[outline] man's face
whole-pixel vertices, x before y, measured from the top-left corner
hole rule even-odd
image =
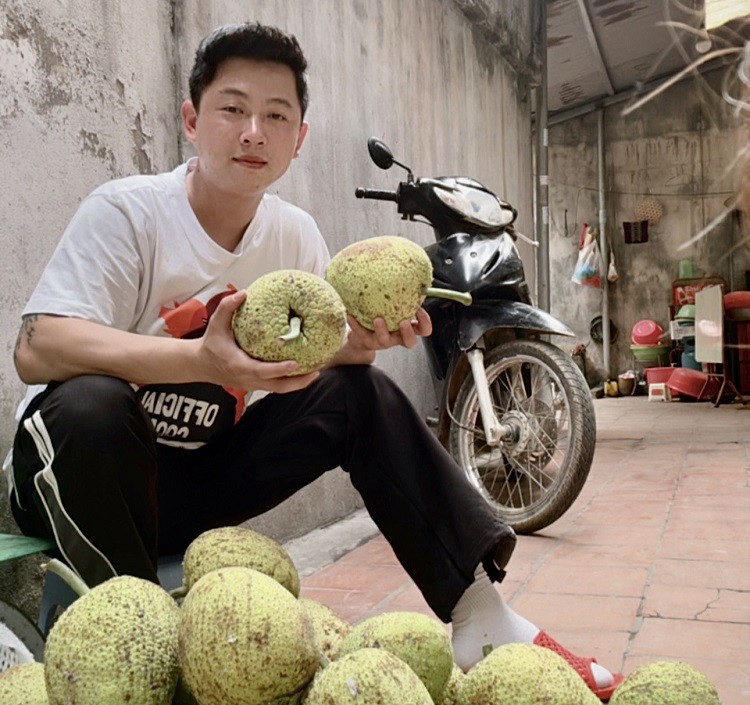
[[[261,193],[284,174],[304,139],[308,126],[301,121],[301,108],[297,94],[294,73],[288,66],[279,63],[233,58],[222,63],[214,79],[204,90],[197,114],[190,100],[183,104],[182,112],[185,135],[195,145],[198,156],[198,178],[211,187],[235,196],[243,197]]]

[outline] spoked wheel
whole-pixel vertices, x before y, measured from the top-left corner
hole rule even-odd
[[[470,481],[501,517],[519,533],[533,533],[552,523],[569,509],[584,485],[592,463],[596,436],[595,414],[590,392],[581,372],[570,357],[554,346],[540,341],[514,340],[497,346],[486,353],[484,362],[493,406],[498,420],[511,431],[500,444],[491,446],[486,442],[473,377],[468,375],[459,390],[453,411],[449,440],[449,450]]]
[[[17,664],[35,661],[42,662],[44,654],[44,639],[35,624],[18,609],[6,602],[0,600],[0,673]]]

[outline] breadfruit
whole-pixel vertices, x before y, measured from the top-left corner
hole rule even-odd
[[[269,703],[297,703],[302,697],[319,664],[319,657],[314,641],[313,629],[295,597],[272,578],[251,568],[229,567],[212,571],[198,580],[188,593],[182,605],[179,632],[179,655],[183,681],[200,705],[259,705]]]
[[[651,705],[720,705],[720,700],[716,689],[709,679],[700,671],[689,664],[677,661],[663,660],[649,663],[639,667],[629,674],[615,691],[609,702],[613,705],[640,705],[644,703]]]
[[[248,287],[246,301],[234,312],[232,324],[235,341],[250,356],[263,361],[275,362],[293,360],[300,365],[293,375],[306,374],[321,367],[330,360],[342,345],[346,329],[346,311],[340,296],[331,285],[322,278],[308,272],[297,270],[280,270],[263,275]]]
[[[326,666],[314,680],[305,700],[305,705],[381,705],[398,703],[398,705],[434,705],[428,691],[420,680],[407,664],[389,652],[382,649],[363,648],[342,657]]]
[[[450,677],[445,687],[440,695],[435,700],[435,705],[459,705],[459,690],[461,682],[465,677],[464,673],[458,665],[454,664]]]
[[[51,705],[120,705],[127,702],[142,705],[167,705],[171,702],[179,674],[177,647],[179,609],[167,592],[156,584],[131,576],[119,576],[111,579],[95,587],[72,603],[53,625],[46,641],[44,663],[46,686]]]
[[[351,625],[345,620],[340,617],[332,610],[324,604],[308,598],[299,598],[299,603],[309,619],[314,631],[316,644],[321,654],[330,661],[335,659],[342,641],[351,629]]]
[[[300,584],[298,572],[291,558],[283,547],[271,538],[245,527],[222,527],[206,531],[194,539],[188,547],[183,557],[183,586],[188,590],[204,575],[219,568],[238,566],[252,568],[269,576],[277,581],[296,597],[299,596]]]
[[[0,705],[49,705],[46,689],[44,674],[44,664],[36,662],[29,662],[16,665],[3,672],[0,676]]]
[[[355,625],[339,646],[339,655],[343,656],[362,648],[380,648],[390,652],[402,660],[415,672],[427,689],[433,699],[442,693],[450,677],[454,663],[451,643],[445,627],[438,621],[426,615],[414,612],[397,611],[378,615]]]
[[[356,242],[344,248],[333,257],[326,270],[326,278],[340,294],[348,312],[365,328],[374,331],[374,318],[383,318],[389,331],[397,331],[401,320],[412,320],[427,295],[454,299],[466,304],[471,304],[470,294],[430,288],[433,272],[431,261],[423,248],[406,238],[397,236],[379,236]]]
[[[600,705],[600,701],[591,691],[577,672],[562,657],[550,650],[533,644],[510,643],[495,649],[469,670],[459,686],[459,702],[463,705],[485,705],[489,703],[496,705]]]

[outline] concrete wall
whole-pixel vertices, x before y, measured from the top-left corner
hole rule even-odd
[[[12,443],[14,410],[22,390],[11,361],[21,310],[61,233],[80,200],[101,181],[129,174],[170,169],[191,153],[179,134],[178,107],[186,92],[186,78],[198,40],[218,24],[255,18],[296,33],[310,60],[311,131],[301,156],[274,190],[312,212],[334,252],[354,240],[376,234],[401,234],[427,245],[432,233],[422,225],[403,225],[392,206],[355,200],[355,186],[393,187],[401,174],[378,170],[367,157],[366,139],[373,134],[389,142],[399,159],[411,165],[419,175],[466,174],[477,178],[520,207],[520,229],[532,232],[532,190],[529,87],[539,60],[532,9],[523,0],[379,0],[317,0],[313,3],[258,0],[249,5],[235,0],[182,0],[178,2],[136,0],[5,0],[0,11],[0,124],[4,137],[3,169],[0,179],[3,297],[0,326],[0,452],[3,456]],[[252,522],[256,527],[283,541],[351,512],[362,504],[343,472],[334,471],[272,513]],[[386,352],[378,360],[401,384],[422,412],[431,413],[434,401],[422,349]],[[0,570],[1,582],[28,582],[36,564],[24,560]],[[0,530],[15,530],[6,510]],[[525,253],[533,287],[533,264],[529,251]]]
[[[722,70],[683,81],[624,118],[621,113],[626,103],[611,106],[605,110],[605,148],[607,236],[612,245],[619,279],[610,286],[610,316],[620,335],[611,348],[611,372],[614,376],[634,366],[629,348],[631,328],[638,320],[653,319],[666,328],[673,281],[678,275],[679,260],[691,259],[702,272],[723,277],[731,289],[745,289],[744,271],[750,268],[750,254],[744,245],[728,256],[729,249],[742,238],[737,217],[728,217],[707,236],[684,250],[677,249],[721,213],[726,200],[734,196],[738,188],[737,157],[746,134],[720,94],[726,73]],[[594,380],[603,378],[602,345],[589,340],[590,321],[601,313],[602,291],[571,283],[582,223],[598,224],[597,117],[594,113],[550,127],[550,164],[551,270],[552,312],[573,327],[579,342],[587,344],[586,355]],[[650,229],[648,243],[625,244],[622,221],[633,221],[637,202],[652,195],[664,206],[663,219]]]

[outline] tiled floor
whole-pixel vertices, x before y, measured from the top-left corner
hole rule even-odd
[[[498,589],[514,609],[579,654],[595,656],[604,666],[627,674],[640,664],[665,658],[685,660],[703,671],[717,686],[723,705],[750,704],[750,409],[736,404],[714,407],[710,403],[650,402],[644,397],[596,400],[598,438],[594,463],[584,491],[564,517],[537,535],[520,537],[506,580]],[[353,623],[380,612],[405,609],[433,614],[381,535],[304,579],[302,593],[324,603]]]

